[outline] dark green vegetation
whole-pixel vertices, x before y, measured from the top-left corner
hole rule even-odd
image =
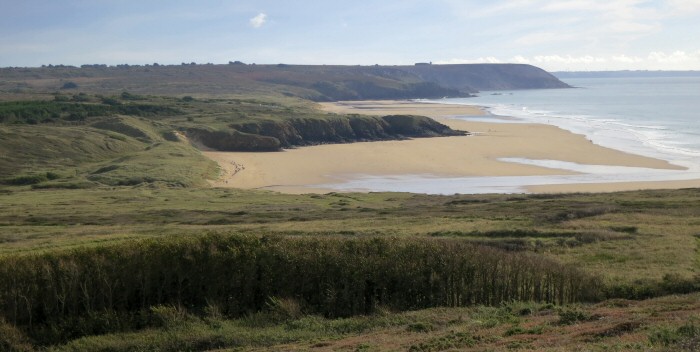
[[[241,317],[263,310],[272,296],[293,299],[307,312],[332,318],[374,313],[380,307],[397,311],[438,306],[492,305],[511,300],[565,303],[597,298],[598,282],[576,269],[527,253],[506,253],[456,240],[405,239],[387,238],[345,239],[311,237],[287,238],[218,235],[187,238],[138,241],[35,255],[9,256],[0,260],[0,313],[9,323],[22,327],[39,344],[50,344],[87,335],[143,328],[142,316],[151,307],[162,305],[184,307],[193,312],[215,309],[225,317]]]
[[[443,65],[389,66],[327,66],[231,64],[227,65],[188,65],[166,66],[162,65],[109,67],[98,65],[88,65],[81,68],[62,66],[38,68],[0,68],[0,92],[23,95],[49,93],[57,90],[94,92],[101,94],[115,94],[125,90],[142,94],[172,95],[185,93],[198,95],[205,94],[225,95],[229,94],[263,96],[296,97],[318,101],[341,100],[428,98],[464,96],[482,90],[545,88],[563,88],[568,86],[543,70],[529,65],[499,64]]]
[[[0,69],[0,265],[0,351],[74,351],[333,350],[362,351],[398,350],[421,351],[466,350],[697,350],[700,340],[700,255],[700,190],[624,192],[611,194],[434,196],[397,193],[296,195],[208,188],[206,180],[216,177],[217,165],[202,156],[197,147],[231,150],[267,150],[315,144],[459,134],[421,116],[370,116],[326,114],[301,97],[322,100],[341,98],[428,96],[481,89],[557,86],[536,70],[520,65],[373,67],[231,65]]]

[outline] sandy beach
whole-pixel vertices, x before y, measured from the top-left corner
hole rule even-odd
[[[334,192],[323,184],[339,183],[364,175],[418,175],[440,177],[535,176],[576,174],[576,172],[501,161],[500,158],[519,158],[539,160],[557,160],[581,164],[638,167],[669,170],[684,169],[662,160],[631,154],[593,144],[583,136],[574,134],[554,126],[540,124],[476,122],[449,118],[456,115],[467,116],[487,116],[486,112],[478,107],[434,104],[403,101],[364,101],[319,104],[323,109],[330,112],[368,114],[372,115],[409,114],[429,116],[453,128],[472,132],[470,136],[426,138],[398,141],[369,142],[312,146],[270,153],[222,152],[204,151],[203,154],[219,163],[222,169],[221,178],[213,182],[213,186],[272,190],[289,193]],[[686,181],[638,182],[529,186],[527,192],[583,192],[629,190],[636,189],[700,187],[700,180]]]

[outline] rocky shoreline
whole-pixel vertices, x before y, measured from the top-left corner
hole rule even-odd
[[[312,145],[393,140],[428,137],[457,136],[468,135],[466,131],[455,130],[428,117],[412,115],[363,116],[355,115],[349,115],[323,119],[317,118],[293,118],[285,120],[265,120],[254,122],[231,124],[228,130],[209,130],[201,128],[192,128],[186,131],[189,138],[197,141],[206,147],[221,151],[278,151],[284,149]]]

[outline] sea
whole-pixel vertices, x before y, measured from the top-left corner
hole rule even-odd
[[[340,190],[390,191],[436,194],[527,193],[527,187],[540,185],[700,179],[700,74],[663,76],[658,73],[654,76],[610,77],[574,77],[561,79],[574,88],[501,91],[485,91],[472,98],[451,98],[421,101],[429,103],[473,105],[484,107],[491,114],[484,116],[452,116],[457,119],[507,123],[538,123],[554,125],[586,137],[594,143],[627,152],[666,160],[688,170],[669,170],[577,164],[560,160],[537,160],[517,158],[508,158],[501,161],[574,171],[577,175],[504,177],[465,177],[447,178],[428,175],[358,175],[333,185],[323,185]]]

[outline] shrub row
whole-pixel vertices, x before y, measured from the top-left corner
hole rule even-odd
[[[170,107],[150,104],[134,104],[114,105],[79,102],[35,101],[16,101],[12,102],[4,102],[0,103],[0,123],[20,123],[35,124],[41,122],[54,122],[58,119],[70,121],[82,121],[89,117],[102,116],[107,116],[117,114],[149,117],[149,116],[172,115],[182,114],[179,110]]]
[[[560,304],[596,299],[600,290],[599,281],[577,269],[528,253],[509,253],[497,249],[477,246],[455,239],[356,238],[352,239],[266,237],[212,234],[187,238],[138,240],[112,245],[0,258],[0,316],[32,335],[32,331],[80,317],[109,312],[125,313],[143,311],[158,305],[180,306],[193,311],[215,306],[226,316],[235,317],[262,310],[271,297],[290,298],[300,303],[305,312],[333,317],[372,313],[378,307],[401,310],[441,306],[461,306],[475,304],[494,305],[509,301],[540,301]]]

